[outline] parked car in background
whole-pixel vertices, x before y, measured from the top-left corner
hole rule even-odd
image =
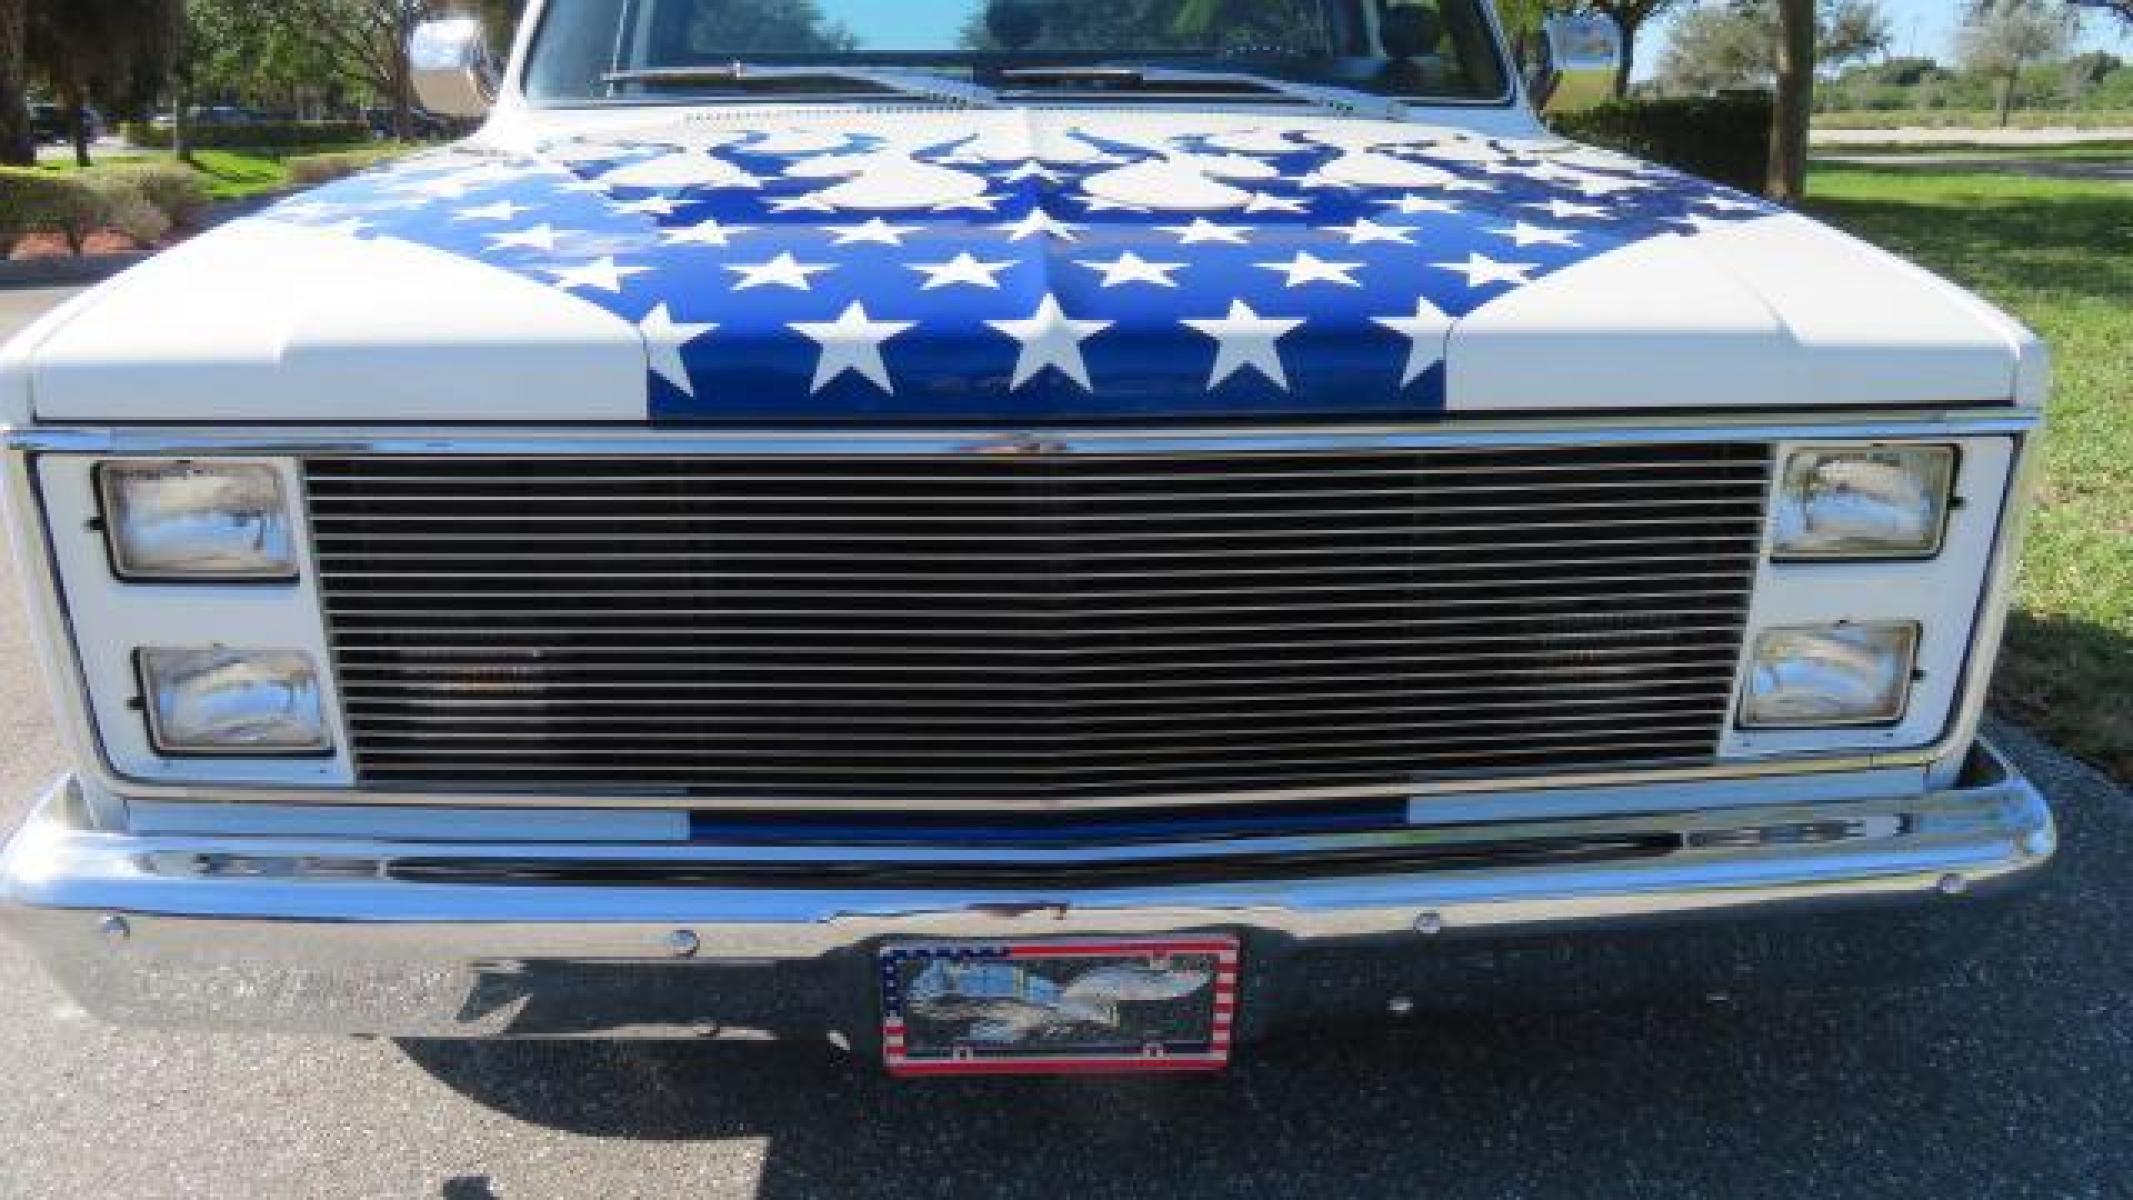
[[[0,915],[85,1008],[120,1022],[408,1036],[825,1036],[907,1074],[1213,1070],[1241,1043],[1305,1021],[1852,982],[1969,955],[2056,849],[2045,800],[1980,735],[2046,388],[2045,348],[2014,319],[1916,267],[1755,197],[1551,136],[1532,100],[1605,96],[1617,53],[1609,24],[1553,22],[1550,69],[1517,78],[1484,0],[954,0],[923,20],[873,0],[821,0],[781,25],[732,0],[532,0],[525,51],[498,79],[473,21],[425,26],[413,49],[426,108],[488,120],[467,144],[409,157],[195,238],[40,323],[0,354],[8,516],[75,762],[0,854]]]
[[[58,144],[72,142],[74,135],[74,117],[69,110],[57,104],[40,102],[30,104],[32,134],[39,143]],[[94,107],[82,109],[82,119],[86,125],[89,139],[94,142],[106,136],[108,129],[102,114]]]

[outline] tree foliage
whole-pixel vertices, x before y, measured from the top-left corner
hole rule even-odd
[[[42,79],[73,116],[77,160],[83,165],[89,165],[88,129],[82,113],[92,101],[101,101],[107,106],[131,111],[152,104],[169,75],[178,50],[183,19],[183,0],[31,0],[26,13],[24,55],[33,75]]]
[[[1737,88],[1768,88],[1775,81],[1780,33],[1779,9],[1775,0],[1736,0],[1730,3],[1700,5],[1678,19],[1657,76],[1663,90],[1676,94],[1698,94]],[[1839,66],[1883,52],[1891,42],[1890,23],[1877,0],[1821,0],[1815,11],[1815,55],[1822,68]]]
[[[2008,122],[2023,65],[2043,59],[2065,57],[2078,31],[2078,17],[2074,10],[2048,0],[1974,0],[1958,38],[1958,58],[1967,69],[1999,80],[1998,119],[2003,126]]]
[[[1615,84],[1615,96],[1626,96],[1636,66],[1635,44],[1638,34],[1650,19],[1675,6],[1678,0],[1579,0],[1578,10],[1606,16],[1613,20],[1620,31],[1622,51]]]

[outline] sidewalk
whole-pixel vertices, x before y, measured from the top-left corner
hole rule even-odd
[[[1939,146],[2037,148],[2111,142],[2133,142],[2133,127],[2105,128],[2075,128],[2069,127],[2025,129],[1904,127],[1884,129],[1813,129],[1810,142],[1815,148],[1853,146]]]

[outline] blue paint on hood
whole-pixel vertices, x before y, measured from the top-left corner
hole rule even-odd
[[[279,204],[263,218],[419,243],[568,291],[642,328],[650,350],[649,417],[660,422],[954,422],[1032,424],[1069,421],[1428,415],[1446,407],[1443,343],[1450,322],[1563,269],[1650,237],[1686,235],[1775,212],[1755,199],[1676,174],[1576,148],[1489,140],[1424,127],[1354,121],[1227,123],[1150,132],[1130,117],[1060,114],[1057,134],[1012,153],[981,129],[923,117],[821,128],[793,118],[752,129],[670,127],[641,137],[560,141],[517,157],[463,148],[412,159]]]

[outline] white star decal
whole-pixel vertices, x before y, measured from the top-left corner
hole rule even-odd
[[[1499,190],[1495,185],[1478,180],[1455,178],[1443,182],[1440,186],[1443,190],[1451,191],[1495,192]]]
[[[1494,283],[1522,285],[1532,282],[1526,276],[1527,272],[1538,269],[1539,264],[1499,262],[1478,253],[1471,253],[1465,264],[1445,263],[1431,264],[1439,268],[1464,274],[1471,289]]]
[[[836,211],[835,206],[819,193],[811,193],[806,195],[771,199],[767,203],[768,208],[774,213],[805,212],[815,212],[830,213]]]
[[[939,212],[966,211],[993,212],[1006,197],[1002,195],[981,194],[942,202],[933,206],[929,211]]]
[[[1049,182],[1057,182],[1061,176],[1035,159],[1026,162],[1012,170],[1001,175],[1001,179],[1006,182],[1018,182],[1031,179],[1042,179]]]
[[[302,221],[324,216],[339,210],[339,206],[331,205],[315,200],[285,202],[270,209],[269,214],[278,218]]]
[[[1207,387],[1211,391],[1248,366],[1285,391],[1290,387],[1277,347],[1278,340],[1305,324],[1304,320],[1264,318],[1240,300],[1235,300],[1225,318],[1212,320],[1185,320],[1183,324],[1217,341],[1220,347]]]
[[[789,327],[818,344],[821,350],[811,389],[813,395],[847,372],[859,374],[885,392],[893,394],[894,388],[881,351],[884,343],[914,327],[914,323],[873,321],[860,302],[853,302],[836,321],[820,323],[791,323]]]
[[[1223,243],[1242,245],[1247,244],[1246,236],[1250,231],[1250,227],[1217,224],[1204,218],[1196,218],[1189,226],[1160,226],[1162,231],[1177,236],[1182,244]]]
[[[450,176],[399,184],[387,189],[396,193],[417,195],[427,200],[454,200],[462,198],[472,189],[468,183]]]
[[[1248,213],[1269,212],[1302,213],[1309,210],[1309,202],[1300,198],[1278,196],[1266,193],[1254,193],[1244,209]]]
[[[1019,388],[1048,368],[1057,370],[1086,391],[1093,391],[1080,343],[1111,327],[1113,322],[1074,320],[1067,317],[1055,297],[1047,295],[1031,318],[1018,321],[992,320],[988,325],[1020,343],[1021,349],[1011,383],[1011,388]]]
[[[1726,228],[1736,223],[1732,221],[1692,212],[1679,217],[1667,219],[1667,223],[1681,227],[1685,233],[1693,235]]]
[[[1409,194],[1394,199],[1382,200],[1381,203],[1394,208],[1403,215],[1415,215],[1453,213],[1460,211],[1457,205],[1436,198]]]
[[[556,287],[567,290],[585,288],[615,294],[620,293],[623,281],[631,277],[649,272],[649,267],[619,266],[613,257],[604,257],[597,260],[569,268],[547,268],[548,273],[556,277]]]
[[[1517,247],[1522,248],[1531,245],[1552,245],[1574,248],[1578,246],[1573,231],[1537,226],[1519,220],[1512,227],[1492,229],[1488,232],[1511,239]]]
[[[655,195],[641,200],[623,203],[616,203],[611,206],[616,213],[626,215],[668,216],[677,211],[674,201],[666,197]]]
[[[835,269],[829,264],[801,263],[788,251],[767,262],[755,264],[729,264],[724,268],[740,277],[732,289],[737,292],[764,286],[777,286],[802,291],[811,291],[811,276]]]
[[[919,226],[893,225],[878,217],[859,225],[825,226],[823,230],[835,236],[834,245],[848,245],[858,243],[869,243],[901,247],[905,235],[919,231]]]
[[[1332,283],[1350,287],[1360,287],[1360,282],[1353,278],[1353,272],[1362,268],[1365,264],[1357,262],[1332,262],[1320,259],[1307,252],[1300,252],[1287,262],[1255,264],[1263,269],[1286,274],[1286,286],[1294,288],[1317,282]]]
[[[464,221],[497,221],[508,222],[516,219],[519,214],[530,210],[530,206],[522,205],[507,201],[500,201],[490,205],[462,209],[455,215],[455,220]]]
[[[1415,314],[1411,317],[1374,318],[1375,323],[1411,339],[1411,348],[1401,383],[1402,388],[1411,385],[1429,369],[1442,361],[1452,320],[1425,298],[1417,298]]]
[[[1760,204],[1734,199],[1721,195],[1710,195],[1696,198],[1693,203],[1705,206],[1721,212],[1760,212],[1764,208]]]
[[[1175,288],[1180,285],[1170,274],[1186,268],[1187,263],[1151,262],[1129,251],[1108,262],[1097,260],[1081,260],[1079,265],[1103,273],[1101,286],[1107,289],[1134,283],[1144,283],[1167,288]]]
[[[1351,226],[1329,227],[1326,232],[1345,235],[1350,245],[1358,245],[1381,242],[1412,245],[1414,237],[1418,231],[1411,227],[1382,225],[1371,220],[1358,218]]]
[[[927,281],[920,287],[923,292],[960,284],[995,290],[1001,287],[996,275],[1014,265],[1012,261],[983,261],[964,251],[947,263],[911,264],[910,269],[927,275]]]
[[[1078,240],[1078,232],[1083,226],[1058,221],[1041,208],[1035,208],[1020,221],[993,227],[1009,233],[1011,242],[1018,242],[1041,234],[1069,241]]]
[[[1549,212],[1552,217],[1558,220],[1581,219],[1606,219],[1610,214],[1607,209],[1597,206],[1582,204],[1556,199],[1544,202],[1528,203],[1521,206]]]
[[[519,249],[530,249],[553,253],[562,234],[551,225],[545,223],[527,229],[487,235],[492,250]]]
[[[714,218],[695,225],[661,230],[662,241],[668,245],[699,245],[721,247],[729,247],[732,238],[754,231],[756,227],[723,224]]]
[[[1572,184],[1578,191],[1588,196],[1603,197],[1619,192],[1647,189],[1655,185],[1642,180],[1616,178],[1604,176],[1586,176]]]
[[[639,329],[645,341],[651,370],[679,390],[693,398],[696,394],[682,351],[686,345],[716,330],[719,326],[708,323],[680,323],[673,320],[668,306],[662,303],[639,323]]]

